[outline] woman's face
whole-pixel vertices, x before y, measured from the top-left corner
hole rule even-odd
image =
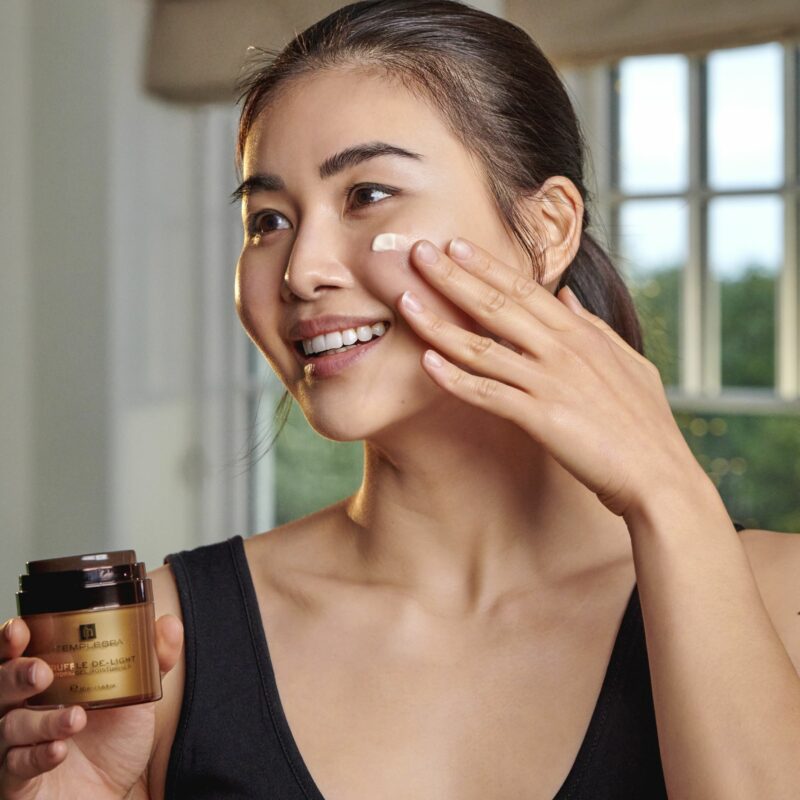
[[[242,213],[245,235],[236,273],[236,305],[241,322],[319,434],[338,441],[365,439],[442,402],[465,406],[434,384],[419,364],[427,344],[413,333],[395,307],[399,296],[409,288],[440,316],[472,330],[481,330],[473,320],[425,282],[409,261],[409,246],[425,237],[441,248],[459,234],[474,241],[504,261],[523,270],[521,255],[505,230],[473,159],[447,130],[436,111],[395,82],[361,72],[331,71],[300,79],[263,112],[252,127],[244,149]],[[323,368],[297,351],[295,324],[324,315],[347,315],[388,324],[385,333],[339,369]],[[336,154],[354,147],[384,143],[420,156],[382,155],[336,161],[321,175],[320,167]],[[406,243],[400,251],[374,252],[370,247],[375,236],[386,231],[403,235]],[[342,330],[345,326],[333,323],[323,330]]]

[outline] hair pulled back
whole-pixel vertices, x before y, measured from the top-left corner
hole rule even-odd
[[[477,159],[504,225],[528,254],[534,278],[541,282],[543,265],[537,262],[537,238],[523,214],[520,201],[535,194],[548,177],[559,175],[569,178],[579,191],[584,203],[582,235],[578,253],[561,275],[556,291],[568,284],[585,308],[604,320],[638,352],[643,353],[642,333],[633,300],[619,272],[590,231],[589,194],[584,183],[584,142],[573,106],[562,82],[549,60],[526,32],[506,20],[453,0],[363,0],[341,7],[294,37],[281,51],[255,50],[258,57],[239,83],[241,108],[236,154],[237,166],[241,169],[245,143],[255,119],[296,80],[318,71],[338,68],[367,70],[394,80],[433,105],[454,137]]]

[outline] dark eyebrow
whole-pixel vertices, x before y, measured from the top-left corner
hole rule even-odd
[[[422,161],[423,156],[400,147],[385,142],[375,141],[351,146],[327,158],[319,167],[319,175],[322,180],[333,176],[364,161],[381,156],[398,156]],[[246,196],[259,191],[279,191],[285,189],[285,184],[280,176],[269,173],[257,173],[244,180],[231,195],[231,202],[237,202]]]

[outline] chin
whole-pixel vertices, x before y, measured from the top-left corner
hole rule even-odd
[[[344,442],[364,440],[378,440],[390,431],[401,429],[406,425],[417,425],[421,415],[431,412],[447,398],[446,392],[437,386],[423,373],[417,362],[415,371],[407,376],[393,374],[391,381],[386,373],[365,387],[353,387],[350,392],[344,387],[339,391],[331,391],[335,388],[330,384],[325,387],[316,386],[310,391],[305,386],[295,392],[295,398],[310,426],[320,435],[330,440]]]
[[[336,442],[370,441],[379,444],[403,443],[414,438],[414,432],[421,433],[432,428],[438,428],[444,419],[452,419],[465,409],[465,404],[434,384],[427,376],[420,375],[418,381],[408,382],[406,392],[388,392],[383,398],[375,390],[354,408],[354,404],[321,403],[319,396],[314,399],[295,397],[308,423],[319,435]]]

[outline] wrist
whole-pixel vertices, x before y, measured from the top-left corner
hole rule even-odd
[[[688,467],[668,480],[662,480],[649,486],[647,492],[636,502],[631,504],[623,515],[632,537],[640,532],[651,532],[663,529],[665,522],[669,522],[669,529],[696,529],[698,518],[713,518],[730,519],[723,501],[713,482],[698,462],[693,461]]]

